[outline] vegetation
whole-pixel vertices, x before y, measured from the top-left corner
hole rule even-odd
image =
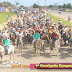
[[[57,17],[47,13],[47,15],[48,15],[54,19],[54,21],[58,27],[58,21],[61,20],[63,21],[61,22],[65,25],[70,26],[72,27],[72,23],[64,20],[64,19]]]
[[[0,12],[0,24],[1,24],[7,21],[6,15],[7,16],[8,15],[12,16],[16,14],[13,12]],[[10,18],[10,17],[9,16],[9,18]]]
[[[7,2],[3,1],[5,2],[0,2],[0,7],[5,7],[12,6],[14,5],[9,2]]]
[[[69,4],[57,5],[58,6],[52,5],[47,6],[50,8],[55,8],[53,7],[59,8],[70,9],[72,9],[72,7],[71,3],[67,3]]]
[[[34,3],[33,8],[39,8],[39,5],[35,4]]]

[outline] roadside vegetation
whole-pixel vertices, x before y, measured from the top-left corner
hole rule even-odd
[[[53,18],[56,25],[58,26],[58,21],[61,20],[63,21],[61,22],[65,25],[70,26],[72,27],[72,23],[64,20],[64,19],[54,16],[48,13],[46,14]]]
[[[9,18],[14,15],[16,14],[13,12],[0,12],[0,24],[2,24],[7,21],[7,20],[6,16],[10,17]]]

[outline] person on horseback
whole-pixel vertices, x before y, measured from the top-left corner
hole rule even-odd
[[[66,46],[67,36],[67,29],[65,24],[63,28],[62,27],[63,35],[63,39],[65,43]]]
[[[8,55],[8,51],[10,42],[10,40],[9,40],[7,35],[6,34],[3,38],[3,41],[5,49],[5,54]]]
[[[70,41],[71,33],[72,31],[70,26],[69,25],[68,37],[67,36],[68,42],[69,43],[70,42],[69,39]]]
[[[69,33],[70,37],[69,35],[70,39],[69,37],[69,42],[72,42],[72,29],[70,29]]]
[[[70,14],[68,17],[68,21],[70,22],[71,18]]]
[[[40,39],[40,35],[38,31],[38,29],[33,36],[34,40],[33,38],[33,42],[34,46],[35,44],[38,38],[39,39]]]
[[[0,29],[0,39],[2,37],[2,33]]]
[[[51,35],[50,36],[50,40],[52,37],[52,47],[54,47],[55,40],[56,41],[59,37],[59,36],[56,32],[56,31],[55,29]]]

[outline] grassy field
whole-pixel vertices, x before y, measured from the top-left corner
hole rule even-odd
[[[48,15],[53,18],[56,25],[58,26],[58,21],[61,20],[63,21],[61,22],[65,25],[70,26],[72,27],[72,23],[64,20],[64,19],[57,17],[47,13],[47,15]]]
[[[9,18],[14,15],[16,14],[13,12],[0,12],[0,24],[2,24],[7,21],[7,20],[6,16],[9,15],[11,16]]]

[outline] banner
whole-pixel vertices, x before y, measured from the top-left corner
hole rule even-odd
[[[35,69],[72,69],[72,63],[41,63],[39,64],[30,64],[30,67],[29,68],[33,69],[37,68]]]

